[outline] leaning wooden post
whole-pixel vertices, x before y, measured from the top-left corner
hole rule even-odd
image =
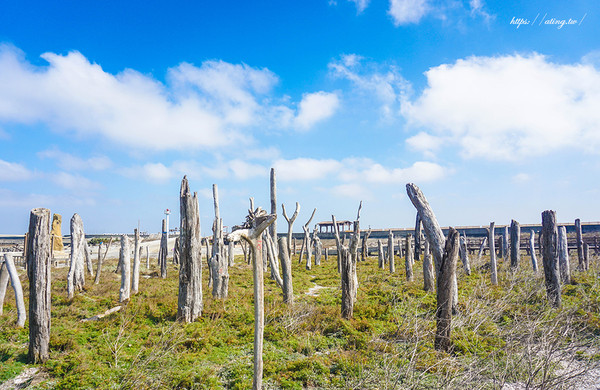
[[[488,239],[490,255],[490,263],[491,281],[492,285],[498,285],[497,270],[497,265],[495,247],[495,222],[491,222],[489,229],[489,237]]]
[[[578,269],[582,271],[585,270],[585,265],[583,249],[583,244],[582,231],[581,222],[579,218],[578,217],[575,221],[576,243],[577,247],[577,251],[579,264]]]
[[[450,336],[451,330],[452,308],[453,292],[454,286],[453,282],[458,258],[459,244],[459,235],[458,231],[451,227],[445,244],[445,248],[438,275],[437,284],[437,303],[436,318],[437,326],[434,344],[434,349],[450,352],[451,348]]]
[[[517,269],[519,265],[520,259],[520,225],[517,221],[513,220],[511,221],[510,236],[510,250],[511,268],[513,271]]]
[[[176,237],[174,244],[173,253],[173,264],[179,264],[180,250],[180,237]]]
[[[389,269],[390,273],[395,273],[394,249],[394,236],[392,231],[390,228],[388,235],[388,251],[387,256],[389,265]]]
[[[467,239],[466,234],[462,236],[460,236],[459,243],[460,247],[459,252],[462,263],[466,274],[469,275],[471,274],[471,269],[469,260],[468,251]]]
[[[130,299],[131,273],[130,255],[130,251],[129,238],[124,233],[121,237],[121,248],[120,252],[121,274],[121,283],[119,299],[120,302],[124,302]]]
[[[168,245],[168,234],[166,224],[166,220],[162,218],[162,224],[160,245],[159,249],[158,258],[158,266],[159,264],[161,278],[165,279],[167,276],[167,267]]]
[[[532,229],[530,232],[530,236],[529,241],[530,251],[532,266],[534,273],[538,273],[538,266],[535,248],[535,231]]]
[[[202,313],[203,308],[202,279],[201,240],[200,219],[197,193],[191,194],[186,175],[182,180],[180,192],[180,260],[177,320],[187,323],[195,321]]]
[[[488,236],[484,237],[481,243],[479,248],[478,255],[477,263],[479,264],[481,261],[482,256],[485,250],[485,248],[488,238],[486,237]],[[487,230],[487,234],[489,235],[489,229],[485,229]]]
[[[85,238],[82,219],[76,212],[70,220],[71,246],[71,259],[69,271],[67,277],[67,285],[68,299],[73,299],[75,290],[80,291],[83,289],[85,283],[84,262],[84,252]]]
[[[26,261],[29,280],[29,346],[28,359],[30,363],[43,363],[49,359],[49,348],[51,317],[51,270],[50,210],[43,208],[36,208],[31,211],[27,241],[27,257]]]
[[[292,234],[293,224],[296,219],[298,215],[300,210],[300,206],[298,202],[296,202],[296,207],[295,211],[291,217],[287,216],[284,203],[282,205],[282,209],[283,215],[287,222],[288,223],[287,242],[288,247],[287,248],[290,259],[295,254],[296,248],[296,242],[297,241],[293,240],[293,253],[292,250]]]
[[[556,307],[560,307],[561,303],[561,297],[560,276],[558,256],[558,245],[556,218],[556,212],[551,210],[547,210],[542,213],[542,249],[543,265],[545,278],[545,282],[548,298],[552,306]]]
[[[424,250],[423,263],[423,267],[424,291],[434,291],[434,266],[432,260],[429,241],[428,239],[425,239]]]
[[[412,268],[414,261],[413,257],[414,253],[412,249],[412,235],[408,234],[406,238],[405,245],[405,262],[406,278],[408,282],[413,281],[413,268]]]
[[[372,230],[369,227],[368,231],[363,234],[361,252],[361,259],[362,261],[366,261],[368,257],[368,240]]]
[[[26,314],[22,286],[13,259],[12,255],[4,254],[4,264],[3,269],[5,269],[10,279],[14,292],[17,311],[17,320],[16,327],[23,328],[26,320]],[[4,298],[4,294],[0,292],[0,314],[2,314],[2,307]],[[9,278],[6,278],[6,282],[4,284],[4,290],[5,288]],[[0,280],[0,290],[2,287],[2,283]]]
[[[565,226],[558,227],[558,247],[559,267],[561,279],[562,283],[567,284],[571,284],[569,259],[568,246],[567,235]]]
[[[281,262],[283,281],[283,302],[289,305],[293,304],[293,290],[292,279],[291,260],[288,252],[288,248],[287,237],[283,236],[279,239],[279,257]]]
[[[378,265],[380,269],[384,269],[385,264],[385,260],[383,246],[381,239],[378,239]]]
[[[139,287],[140,265],[140,235],[137,227],[134,231],[134,255],[133,264],[132,285],[131,290],[132,294],[137,294]]]
[[[4,314],[3,313],[3,305],[7,288],[8,286],[10,275],[9,275],[7,267],[4,260],[0,261],[0,315]]]

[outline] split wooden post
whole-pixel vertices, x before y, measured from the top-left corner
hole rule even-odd
[[[120,252],[121,274],[121,284],[120,291],[119,302],[123,302],[130,299],[131,273],[130,254],[130,250],[129,239],[127,235],[123,234],[121,237],[121,248]]]
[[[390,273],[395,273],[394,249],[394,236],[392,231],[390,228],[388,235],[388,248],[387,256],[389,265],[389,269]]]
[[[495,246],[495,222],[491,222],[489,229],[489,235],[488,239],[490,255],[490,265],[491,281],[492,285],[498,285],[497,270],[497,264]]]
[[[511,268],[514,272],[514,270],[518,269],[520,260],[520,224],[513,219],[511,222],[510,235],[510,250]]]
[[[4,263],[2,267],[2,271],[0,273],[0,314],[2,314],[2,308],[6,289],[9,278],[14,292],[17,311],[17,318],[16,327],[23,328],[26,320],[26,312],[22,287],[17,270],[14,263],[12,255],[8,254],[4,254]],[[4,283],[2,280],[4,277]]]
[[[292,231],[294,222],[299,214],[300,208],[300,204],[296,201],[296,207],[295,211],[291,217],[287,216],[284,203],[282,205],[282,209],[283,215],[286,220],[288,224],[287,239],[287,246],[288,254],[290,258],[295,255],[296,247],[296,241],[292,239]],[[293,252],[292,249],[292,240],[293,242]]]
[[[585,270],[585,265],[583,249],[583,240],[581,222],[579,218],[578,217],[575,221],[576,242],[578,258],[578,269],[581,271]]]
[[[567,235],[565,226],[560,226],[558,229],[558,249],[559,267],[562,284],[571,284],[570,270]]]
[[[228,266],[228,260],[225,251],[223,233],[223,222],[220,216],[218,189],[217,185],[213,183],[213,196],[215,217],[212,228],[213,232],[213,240],[212,255],[209,264],[211,269],[212,283],[212,294],[214,298],[221,299],[227,298],[228,294],[228,283],[229,279]],[[263,241],[263,252],[266,252],[265,244]]]
[[[435,286],[434,273],[434,267],[431,254],[429,240],[425,238],[424,248],[423,267],[424,290],[429,292],[430,291],[434,291]]]
[[[557,307],[561,307],[561,297],[560,276],[558,256],[558,238],[556,220],[556,212],[551,210],[547,210],[542,213],[542,249],[543,265],[545,278],[545,282],[548,298],[552,306]]]
[[[258,390],[262,389],[263,357],[262,358],[263,346],[264,324],[264,295],[263,274],[264,270],[261,262],[259,262],[257,251],[257,242],[266,228],[276,219],[276,215],[268,214],[263,210],[259,208],[253,211],[253,206],[251,201],[251,208],[245,224],[239,229],[234,230],[228,237],[236,242],[243,238],[248,243],[251,249],[253,268],[254,296],[255,332],[254,333],[254,366],[253,389]]]
[[[378,239],[378,265],[380,269],[384,269],[385,264],[385,260],[383,246],[381,239]]]
[[[76,212],[70,220],[71,245],[70,266],[67,278],[67,287],[68,299],[73,299],[75,290],[80,291],[82,290],[85,284],[84,261],[84,254],[85,238],[82,219]]]
[[[51,267],[50,210],[43,208],[36,208],[31,211],[27,241],[27,256],[26,261],[29,280],[29,344],[28,359],[31,364],[43,363],[49,359],[49,348],[51,317]]]
[[[469,260],[468,251],[467,238],[465,233],[464,235],[460,237],[459,241],[460,247],[459,251],[461,260],[466,274],[469,275],[471,274],[471,269]]]
[[[416,214],[415,230],[414,255],[414,260],[417,261],[420,259],[421,241],[421,233],[422,223],[421,218],[418,212]]]
[[[134,254],[133,265],[132,284],[131,291],[133,294],[137,294],[139,287],[140,265],[140,236],[139,231],[136,227],[134,230]]]
[[[283,236],[279,239],[279,257],[281,262],[283,281],[283,302],[289,305],[293,304],[293,288],[292,279],[291,260],[288,251],[289,247],[287,241],[287,237]]]
[[[434,344],[434,349],[450,352],[451,348],[450,336],[451,330],[453,290],[454,286],[453,282],[455,274],[459,248],[459,235],[458,231],[451,227],[445,244],[445,248],[437,277],[437,303],[436,318],[437,322],[435,339]]]
[[[160,271],[160,275],[164,280],[167,276],[167,267],[168,245],[168,234],[166,224],[166,220],[162,219],[161,237],[159,250],[158,257],[158,263]]]
[[[180,192],[180,257],[178,299],[177,319],[182,322],[189,323],[194,321],[201,316],[203,308],[202,281],[201,240],[200,219],[197,193],[191,194],[187,178],[185,175],[182,180]]]
[[[538,270],[538,265],[535,248],[535,231],[532,229],[530,232],[529,245],[530,249],[530,253],[533,271],[537,274]]]
[[[405,264],[406,278],[408,282],[413,281],[414,277],[413,276],[413,269],[414,257],[413,259],[414,252],[412,249],[412,235],[408,234],[406,237],[405,246]]]
[[[367,232],[364,233],[362,238],[361,257],[361,261],[366,261],[368,257],[368,240],[372,231],[370,227]]]

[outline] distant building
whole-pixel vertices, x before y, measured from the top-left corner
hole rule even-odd
[[[333,222],[329,221],[325,221],[317,223],[317,228],[320,233],[334,233],[334,227]],[[341,232],[349,232],[353,231],[354,222],[346,220],[336,221],[338,226],[338,230]]]

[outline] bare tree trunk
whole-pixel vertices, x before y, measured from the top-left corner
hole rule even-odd
[[[105,260],[107,253],[113,240],[113,237],[110,237],[109,241],[106,247],[106,249],[102,258],[100,257],[101,245],[102,244],[99,244],[98,251],[98,262],[96,274],[94,284],[99,284],[101,272],[102,265],[104,260]]]
[[[121,249],[120,253],[121,271],[121,281],[120,296],[119,301],[124,302],[130,299],[131,273],[130,255],[130,251],[129,238],[125,234],[121,236]]]
[[[567,235],[565,226],[558,227],[558,247],[559,267],[561,278],[562,283],[567,284],[571,284],[570,269],[568,247]]]
[[[510,248],[511,268],[513,271],[517,269],[519,265],[520,259],[520,225],[517,221],[513,220],[511,222],[510,235],[510,239],[511,243]]]
[[[358,209],[356,221],[354,223],[354,230],[350,240],[349,247],[344,246],[340,239],[339,230],[335,216],[332,215],[332,219],[338,253],[338,257],[341,267],[341,289],[342,293],[341,306],[341,314],[343,318],[348,319],[352,318],[354,304],[357,298],[358,280],[357,276],[358,248],[358,243],[360,239],[360,212],[362,208],[362,200]]]
[[[73,299],[74,294],[74,290],[81,291],[85,284],[84,261],[84,253],[85,239],[82,220],[78,214],[74,214],[70,221],[71,239],[71,259],[70,266],[67,278],[67,285],[68,299]]]
[[[229,279],[228,268],[228,260],[224,250],[223,227],[223,223],[220,217],[219,205],[218,188],[216,184],[213,184],[213,194],[215,218],[213,225],[213,243],[212,256],[210,262],[212,281],[212,294],[214,298],[221,299],[227,298],[228,292],[228,283]]]
[[[394,238],[392,230],[389,230],[388,237],[388,251],[387,255],[389,266],[390,273],[395,273],[394,251]]]
[[[434,291],[434,268],[431,256],[429,240],[425,238],[425,242],[423,262],[424,290],[427,291]]]
[[[385,264],[385,260],[383,246],[381,239],[378,239],[378,265],[380,269],[384,269]]]
[[[491,222],[490,224],[488,241],[489,245],[490,257],[490,263],[491,281],[492,285],[498,285],[497,270],[497,265],[495,247],[495,222]]]
[[[581,271],[585,270],[585,264],[583,250],[583,244],[582,231],[581,222],[579,218],[578,217],[575,221],[576,242],[577,248],[578,259],[579,263],[579,267],[578,267]]]
[[[50,210],[42,208],[36,208],[31,211],[27,241],[27,256],[26,260],[29,282],[29,344],[28,361],[33,364],[46,362],[49,357],[49,348],[51,317],[51,264],[50,247],[51,243],[50,236]]]
[[[484,237],[479,248],[478,255],[477,263],[479,264],[481,261],[482,256],[484,252],[485,248],[488,238],[486,237]],[[487,233],[489,236],[489,229],[487,229]]]
[[[538,265],[536,256],[535,245],[535,231],[532,229],[530,232],[529,247],[530,245],[530,253],[533,271],[537,274],[538,270]]]
[[[293,288],[292,279],[291,260],[288,251],[289,247],[287,241],[287,237],[284,236],[279,239],[279,257],[281,261],[283,281],[283,302],[289,305],[293,304]]]
[[[548,298],[552,306],[557,307],[561,307],[561,298],[560,275],[558,257],[558,246],[556,218],[555,211],[547,210],[542,213],[542,239],[543,243],[542,248],[543,265],[545,278],[545,282]]]
[[[451,227],[446,242],[445,248],[438,275],[437,282],[437,308],[436,312],[437,326],[434,344],[434,349],[450,352],[451,348],[450,336],[451,330],[453,290],[454,286],[453,282],[456,269],[456,264],[458,259],[459,235],[458,231]]]
[[[414,261],[413,257],[414,253],[412,249],[412,235],[408,234],[406,238],[405,245],[405,261],[406,279],[410,282],[414,280],[413,273],[413,268],[412,268]]]
[[[4,264],[3,268],[10,277],[11,284],[13,288],[15,296],[15,301],[17,309],[17,321],[16,326],[19,328],[23,328],[26,320],[26,313],[22,287],[17,270],[14,263],[12,255],[4,254]],[[3,305],[4,297],[4,292],[0,292],[0,314],[2,314],[2,310],[1,306]],[[0,289],[4,288],[5,291],[8,280],[7,276],[5,283],[0,282]]]
[[[164,280],[167,276],[167,267],[168,245],[168,234],[166,225],[166,221],[164,218],[162,221],[161,238],[159,251],[158,256],[158,263],[160,270],[160,275]]]
[[[465,235],[461,237],[460,238],[460,255],[463,266],[466,274],[469,275],[471,274],[471,269],[468,254],[467,238],[465,233]]]
[[[137,227],[134,231],[134,258],[133,263],[132,286],[131,291],[133,294],[137,294],[139,287],[140,263],[140,235]]]
[[[182,180],[180,192],[180,262],[177,317],[179,321],[187,323],[195,321],[202,313],[203,305],[202,280],[201,240],[200,219],[197,192],[191,195],[187,178],[185,175]]]
[[[420,259],[421,241],[421,231],[422,223],[421,218],[418,212],[416,214],[415,231],[415,235],[414,256],[414,260],[418,261]]]

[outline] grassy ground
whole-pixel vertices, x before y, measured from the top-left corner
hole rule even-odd
[[[600,357],[597,338],[600,333],[600,281],[597,260],[593,258],[591,270],[585,274],[573,271],[574,285],[563,286],[563,307],[558,311],[547,306],[542,275],[534,275],[527,260],[523,259],[520,271],[512,276],[504,262],[500,262],[500,285],[490,286],[488,272],[474,264],[472,276],[459,271],[459,314],[454,317],[452,335],[455,350],[451,355],[433,350],[435,322],[435,294],[422,291],[421,261],[415,265],[415,282],[405,282],[404,261],[396,258],[398,273],[378,269],[376,257],[359,264],[359,291],[353,319],[348,321],[340,319],[340,289],[335,257],[308,271],[294,259],[293,264],[295,303],[291,308],[283,304],[280,290],[271,279],[265,280],[266,322],[264,356],[265,388],[346,388],[350,389],[457,388],[501,388],[503,384],[517,382],[537,388],[570,388],[579,375],[596,366]],[[88,277],[86,289],[71,301],[66,299],[66,268],[53,269],[52,300],[51,359],[41,368],[45,374],[36,388],[76,389],[251,388],[252,378],[253,307],[251,267],[240,262],[230,270],[229,299],[214,300],[207,287],[207,271],[204,267],[204,311],[198,322],[186,325],[175,322],[177,307],[177,270],[170,264],[167,280],[157,278],[154,270],[142,272],[151,278],[140,278],[140,292],[119,312],[95,322],[80,322],[118,305],[119,276],[113,273],[115,260],[107,262],[99,286]],[[14,377],[26,368],[28,330],[15,328],[16,313],[13,294],[9,290],[0,319],[0,383]],[[315,284],[326,287],[315,297],[304,294]],[[24,291],[28,291],[27,281],[23,279]]]

